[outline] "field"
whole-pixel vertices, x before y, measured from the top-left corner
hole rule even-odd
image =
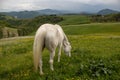
[[[43,70],[45,74],[42,76],[39,75],[39,72],[35,73],[33,69],[33,53],[32,55],[33,36],[24,37],[20,37],[5,39],[1,39],[0,42],[0,80],[120,80],[120,31],[120,23],[101,23],[81,24],[70,24],[68,25],[63,22],[59,24],[64,24],[63,28],[72,46],[72,57],[70,58],[65,55],[62,51],[61,61],[59,64],[57,61],[57,52],[54,61],[54,66],[55,70],[53,73],[50,69],[49,66],[49,54],[47,50],[46,49],[43,53]]]
[[[91,22],[89,17],[88,16],[78,15],[64,15],[60,17],[63,17],[63,21],[58,24],[65,25],[72,25],[81,24],[90,23]]]

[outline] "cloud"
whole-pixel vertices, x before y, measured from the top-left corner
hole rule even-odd
[[[118,10],[120,10],[120,4],[119,6],[120,0],[1,0],[0,3],[0,11],[14,11],[29,10],[37,10],[49,8],[52,9],[66,10],[77,11],[88,11],[86,10],[92,11],[101,10],[99,9],[108,8]]]

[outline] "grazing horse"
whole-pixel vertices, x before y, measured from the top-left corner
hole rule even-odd
[[[35,36],[33,48],[34,64],[35,70],[37,71],[39,66],[40,70],[40,75],[44,74],[43,73],[42,68],[42,51],[43,51],[45,47],[50,51],[50,58],[49,62],[50,64],[50,68],[53,72],[54,71],[53,64],[53,60],[55,55],[55,51],[58,46],[58,62],[60,62],[61,50],[63,46],[64,53],[65,52],[70,58],[71,54],[71,46],[65,34],[60,26],[56,24],[57,25],[49,24],[43,24],[37,31]]]

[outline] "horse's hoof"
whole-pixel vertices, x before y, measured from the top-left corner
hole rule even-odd
[[[45,74],[42,72],[40,72],[41,77],[43,75]]]
[[[53,70],[55,69],[51,68],[52,71],[55,71]]]
[[[60,60],[57,61],[60,62]]]

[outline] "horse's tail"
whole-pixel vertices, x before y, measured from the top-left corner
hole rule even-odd
[[[35,71],[37,71],[39,66],[39,62],[40,62],[42,66],[42,51],[44,47],[44,35],[41,33],[37,33],[34,40],[33,51],[33,55],[34,65]]]

